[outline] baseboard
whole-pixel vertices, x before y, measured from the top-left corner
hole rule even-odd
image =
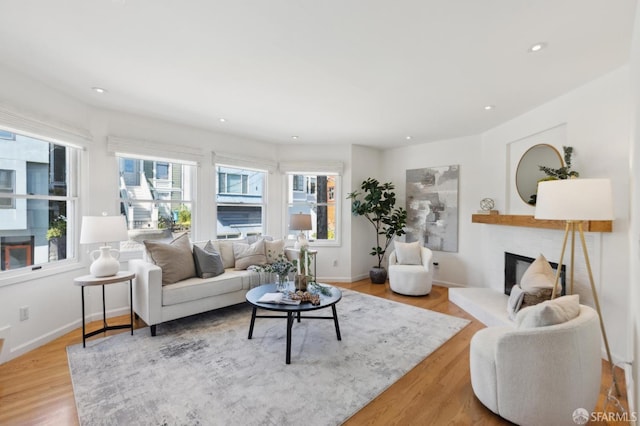
[[[56,329],[37,337],[14,348],[10,347],[8,339],[5,340],[0,357],[0,364],[20,356],[72,331],[82,327],[81,319],[77,319]],[[130,307],[125,307],[106,311],[107,319],[115,316],[126,315],[130,313]],[[86,315],[86,323],[102,319],[102,312]],[[3,337],[2,331],[11,328],[8,326],[0,329],[0,338]]]
[[[455,283],[444,281],[434,280],[433,283],[435,285],[451,288],[463,288],[466,286],[456,283]]]

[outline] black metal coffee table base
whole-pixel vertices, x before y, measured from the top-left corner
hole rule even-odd
[[[286,355],[286,364],[291,364],[291,354],[292,328],[296,318],[299,323],[303,319],[326,319],[334,321],[335,328],[338,341],[341,341],[341,336],[336,308],[335,304],[341,300],[342,295],[339,289],[331,287],[332,296],[321,296],[321,304],[316,306],[304,302],[299,305],[272,304],[258,303],[257,300],[264,294],[270,292],[275,292],[275,285],[270,284],[258,287],[251,290],[247,293],[247,300],[253,307],[248,336],[248,339],[252,339],[255,322],[256,318],[287,318]],[[331,306],[332,312],[332,316],[317,316],[301,315],[301,312],[311,311],[326,308]],[[257,308],[285,313],[287,315],[257,315]]]

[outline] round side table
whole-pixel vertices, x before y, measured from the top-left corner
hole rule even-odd
[[[133,316],[132,293],[132,281],[135,277],[135,273],[127,271],[120,271],[115,275],[107,277],[96,277],[92,275],[86,275],[74,279],[74,284],[81,287],[82,309],[82,325],[83,347],[86,347],[86,338],[105,332],[108,330],[123,329],[130,328],[133,336]],[[108,326],[106,319],[105,294],[105,285],[123,282],[129,281],[130,299],[130,324]],[[102,286],[103,323],[103,327],[86,334],[84,290],[86,286],[95,286],[98,285]]]

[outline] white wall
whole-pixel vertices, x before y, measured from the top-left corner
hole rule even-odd
[[[564,232],[471,223],[471,216],[479,207],[479,201],[486,196],[496,200],[496,209],[505,214],[534,214],[534,208],[522,202],[510,211],[515,189],[509,182],[510,170],[515,168],[519,158],[509,158],[509,144],[561,125],[566,125],[566,145],[574,147],[574,168],[584,177],[610,177],[614,186],[615,215],[614,232],[605,234],[586,234],[611,349],[618,360],[627,358],[627,338],[629,282],[628,232],[629,228],[629,174],[628,163],[631,124],[630,120],[629,67],[623,67],[500,126],[477,136],[388,150],[383,153],[385,179],[396,182],[401,203],[405,202],[405,174],[407,169],[454,164],[460,164],[459,211],[459,253],[435,252],[435,259],[440,265],[434,280],[447,285],[491,287],[501,290],[503,285],[504,250],[535,257],[541,252],[557,262]],[[590,303],[591,297],[581,251],[576,257],[577,271],[576,282],[586,303]]]
[[[640,356],[640,10],[637,6],[632,44],[630,65],[632,106],[632,140],[629,159],[630,177],[631,219],[630,223],[629,242],[630,251],[629,260],[630,278],[629,282],[630,286],[629,309],[630,314],[628,359],[633,361],[631,376],[627,378],[627,387],[633,391],[628,395],[628,399],[636,412],[640,406],[640,386],[638,360]]]
[[[376,244],[374,230],[370,223],[363,217],[354,217],[351,213],[351,201],[347,200],[347,213],[351,226],[351,245],[350,249],[351,269],[351,276],[352,280],[358,280],[368,277],[370,268],[377,265],[377,259],[369,254]],[[386,182],[383,178],[383,172],[381,164],[386,163],[387,159],[383,159],[379,150],[358,145],[352,145],[350,154],[352,167],[351,174],[351,183],[346,192],[345,196],[349,193],[355,191],[361,191],[360,186],[362,182],[368,178],[375,178],[382,182]],[[397,186],[397,182],[393,182]]]
[[[471,215],[480,209],[479,203],[482,198],[491,197],[491,193],[486,191],[482,186],[483,178],[482,145],[480,136],[467,137],[388,150],[384,151],[384,179],[393,181],[396,185],[399,205],[406,207],[406,170],[441,166],[460,165],[458,202],[459,212],[458,253],[434,251],[434,261],[440,264],[434,271],[434,282],[450,286],[482,286],[482,264],[478,255],[481,241],[481,228],[471,223]]]

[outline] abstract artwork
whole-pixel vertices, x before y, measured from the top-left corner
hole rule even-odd
[[[458,197],[459,165],[450,166],[431,167],[406,171],[406,193],[407,225],[406,242],[418,241],[424,246],[437,251],[458,252]]]

